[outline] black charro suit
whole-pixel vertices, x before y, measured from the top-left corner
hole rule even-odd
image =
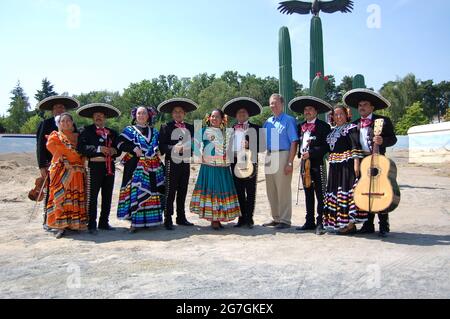
[[[194,126],[184,122],[185,128],[178,128],[174,120],[162,126],[160,130],[159,141],[159,147],[162,155],[165,155],[166,178],[165,207],[165,223],[166,227],[172,227],[172,217],[174,213],[174,202],[176,198],[177,212],[177,216],[176,220],[177,224],[183,224],[187,223],[185,208],[185,203],[188,189],[190,174],[190,162],[192,151],[187,154],[173,154],[173,150],[174,146],[181,142],[187,147],[191,148],[194,135]]]
[[[397,143],[397,139],[392,121],[389,118],[374,114],[372,116],[372,125],[368,129],[368,134],[367,139],[369,146],[371,152],[373,150],[374,128],[376,119],[383,119],[384,123],[381,136],[383,139],[383,144],[379,147],[380,155],[386,155],[386,149],[393,146]],[[378,213],[380,228],[380,232],[390,232],[389,215],[386,213]],[[368,221],[364,224],[363,229],[371,232],[374,228],[374,222],[375,214],[369,214]],[[352,123],[358,125],[358,133],[360,133],[361,127],[360,119]],[[363,144],[363,141],[360,142]]]
[[[101,189],[102,199],[101,210],[98,228],[107,228],[109,224],[109,219],[114,185],[115,173],[115,159],[122,154],[118,149],[118,133],[112,129],[106,128],[109,132],[107,139],[97,134],[97,125],[91,125],[84,128],[80,134],[77,149],[78,152],[89,159],[96,158],[105,158],[105,162],[97,162],[89,161],[88,180],[89,184],[88,193],[89,229],[93,230],[97,229],[97,215],[98,195]],[[110,165],[112,173],[108,174],[106,159],[104,154],[99,151],[99,147],[111,147],[116,149],[117,153],[110,159],[111,163]]]
[[[254,172],[251,177],[245,179],[241,179],[235,176],[234,171],[238,160],[236,152],[234,152],[234,159],[231,165],[231,168],[241,210],[241,216],[238,222],[238,226],[245,225],[251,227],[255,224],[253,219],[255,207],[258,172],[258,153],[265,151],[260,147],[266,144],[260,139],[264,136],[260,136],[261,126],[248,122],[248,130],[253,129],[257,139],[256,141],[250,141],[251,134],[246,133],[245,140],[249,143],[249,147],[252,148],[256,145],[256,153],[252,151],[252,161],[254,168]],[[236,128],[235,124],[228,151],[232,151],[232,146],[234,142],[234,133]]]
[[[305,135],[301,127],[308,122],[303,122],[299,127],[299,146],[300,144],[298,156],[300,159],[303,153],[309,152],[310,156],[311,170],[310,169],[312,183],[311,187],[304,189],[305,193],[306,207],[306,227],[311,228],[315,227],[315,224],[319,225],[323,223],[324,200],[327,184],[326,169],[324,161],[324,158],[329,151],[329,146],[326,139],[331,132],[331,127],[326,122],[316,119],[315,124],[315,128],[312,133],[311,131],[309,148],[305,150],[302,149],[303,142]],[[318,216],[315,222],[315,195],[317,199],[317,212]],[[302,160],[301,168],[303,173],[305,161]]]

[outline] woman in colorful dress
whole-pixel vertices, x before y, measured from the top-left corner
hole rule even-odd
[[[195,139],[195,152],[201,151],[202,159],[202,163],[197,182],[194,191],[190,205],[191,213],[198,214],[200,218],[211,222],[211,226],[216,230],[223,228],[221,222],[230,222],[241,216],[238,198],[226,152],[227,147],[225,131],[226,125],[226,118],[224,114],[221,110],[215,109],[206,120],[207,127],[203,129],[200,136],[200,140]]]
[[[131,220],[131,225],[130,232],[133,233],[138,229],[147,228],[161,225],[163,221],[163,216],[162,197],[164,193],[164,168],[159,156],[159,132],[152,125],[153,120],[158,112],[152,107],[140,107],[133,109],[132,114],[133,122],[131,126],[126,127],[119,138],[118,149],[126,154],[122,161],[124,168],[123,178],[118,209],[118,218],[122,220]]]
[[[356,224],[365,222],[367,219],[367,213],[359,211],[354,202],[354,191],[360,172],[360,160],[363,156],[359,139],[359,134],[356,125],[347,123],[349,115],[346,107],[339,105],[334,108],[333,117],[336,126],[328,136],[327,141],[330,147],[329,162],[329,174],[327,190],[325,201],[324,226],[326,231],[343,235],[353,234],[356,233]]]
[[[50,168],[49,200],[46,207],[47,211],[47,222],[49,228],[58,230],[56,234],[57,239],[62,238],[66,230],[81,231],[87,229],[88,218],[86,208],[85,178],[84,159],[76,150],[78,141],[78,133],[75,132],[73,118],[69,113],[64,113],[55,119],[59,131],[55,131],[48,136],[47,149],[53,156]]]

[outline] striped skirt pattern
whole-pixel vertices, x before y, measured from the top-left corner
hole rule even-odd
[[[148,159],[140,159],[131,179],[126,186],[121,189],[118,208],[118,218],[122,220],[131,220],[131,226],[137,228],[143,228],[157,226],[161,225],[163,221],[162,193],[158,189],[164,185],[164,169],[158,157]]]
[[[67,169],[63,163],[57,163],[52,166],[50,170],[50,174],[49,199],[46,207],[47,213],[47,224],[49,228],[62,230],[67,229],[77,231],[86,230],[88,219],[86,205],[85,180],[85,172],[83,167],[79,166],[74,166]]]
[[[230,168],[228,167],[219,167],[202,165],[199,174],[190,205],[190,211],[195,214],[198,214],[201,219],[217,222],[229,222],[234,220],[241,215],[237,194]]]

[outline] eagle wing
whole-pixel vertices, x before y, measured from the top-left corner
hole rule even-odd
[[[278,3],[281,5],[277,8],[279,9],[281,13],[290,15],[294,13],[301,14],[307,14],[311,13],[312,7],[312,3],[310,2],[296,1],[285,1]]]
[[[326,13],[333,13],[339,11],[344,13],[348,13],[352,12],[353,8],[353,1],[351,0],[335,0],[331,1],[323,2],[321,0],[320,5],[320,10]]]

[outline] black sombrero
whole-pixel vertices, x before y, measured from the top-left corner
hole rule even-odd
[[[312,106],[316,109],[318,114],[321,114],[325,113],[330,112],[332,111],[332,107],[330,104],[323,100],[319,98],[311,96],[302,96],[294,99],[289,103],[289,109],[293,111],[294,112],[302,114],[304,113],[304,109],[308,106]]]
[[[367,89],[355,89],[346,93],[343,98],[343,102],[348,106],[358,108],[359,103],[362,101],[368,101],[374,106],[375,110],[380,110],[385,109],[391,106],[391,103],[385,98],[379,94],[371,90]]]
[[[182,107],[186,113],[189,113],[195,111],[199,108],[197,104],[193,101],[189,99],[185,98],[174,98],[163,102],[158,106],[157,111],[163,113],[172,113],[173,109],[176,107]]]
[[[227,115],[231,117],[235,118],[237,113],[241,109],[246,109],[249,114],[249,117],[252,117],[261,114],[263,109],[260,103],[254,99],[246,97],[240,97],[232,100],[228,102],[223,106],[222,111]]]
[[[115,107],[108,104],[102,103],[92,103],[94,104],[89,104],[82,107],[77,110],[77,114],[82,117],[88,118],[92,118],[94,113],[102,113],[108,118],[115,118],[120,116],[121,114],[120,110]]]
[[[48,97],[43,100],[39,102],[36,108],[42,111],[52,111],[54,106],[58,104],[63,104],[67,110],[75,109],[79,107],[80,105],[79,101],[71,97],[65,96],[50,96],[52,97]]]

